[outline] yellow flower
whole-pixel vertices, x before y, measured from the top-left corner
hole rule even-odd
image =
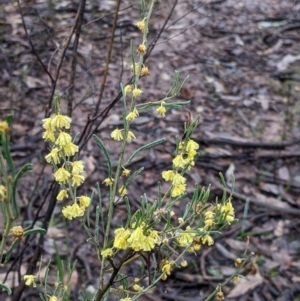
[[[42,126],[45,130],[49,130],[54,131],[55,129],[52,124],[52,118],[46,118],[42,120],[43,124]]]
[[[42,138],[46,141],[49,141],[54,142],[55,140],[55,136],[53,131],[51,130],[46,130],[43,134]]]
[[[171,195],[173,197],[175,197],[183,195],[186,191],[186,184],[179,184],[181,185],[177,185],[172,188]]]
[[[140,67],[140,64],[139,63],[135,63],[133,67],[133,65],[131,65],[131,72],[134,72],[136,74],[138,71]]]
[[[84,176],[80,175],[73,175],[72,178],[72,186],[77,186],[77,187],[81,185],[84,181],[85,180]]]
[[[127,298],[123,298],[118,301],[132,301],[132,299],[128,297]]]
[[[136,98],[142,94],[143,92],[143,91],[137,88],[134,88],[132,92],[133,97]]]
[[[128,131],[127,136],[126,142],[127,140],[127,142],[131,142],[132,139],[136,139],[135,135],[130,131]]]
[[[235,261],[235,266],[238,268],[242,265],[243,259],[239,258],[238,257]]]
[[[124,186],[120,186],[122,187],[118,190],[119,193],[122,197],[126,195],[127,195],[127,190]]]
[[[70,177],[71,174],[65,169],[62,167],[63,168],[59,168],[54,174],[55,181],[56,181],[60,184],[66,183]]]
[[[75,175],[75,174],[77,175],[83,172],[84,170],[84,166],[83,161],[79,160],[81,161],[76,161],[72,162],[72,174]]]
[[[70,117],[64,115],[58,114],[59,115],[55,115],[52,119],[52,125],[54,129],[59,129],[64,128],[69,129],[70,127],[71,121],[72,121]]]
[[[101,251],[101,253],[102,257],[107,258],[107,257],[111,257],[113,254],[113,250],[112,248],[108,248],[106,249]]]
[[[112,185],[114,181],[114,179],[110,178],[105,178],[107,179],[103,180],[102,184],[105,184],[107,186],[112,186]]]
[[[172,267],[169,261],[167,260],[163,266],[162,268],[162,272],[164,272],[167,274],[165,275],[170,275],[171,273],[171,269]]]
[[[204,227],[206,228],[210,227],[214,224],[214,220],[212,219],[205,219],[205,222]]]
[[[179,173],[175,173],[174,176],[173,181],[172,179],[172,184],[175,186],[179,185],[187,183],[186,182],[186,178],[185,178],[181,175]]]
[[[239,275],[235,275],[232,280],[235,282],[239,282],[240,279]]]
[[[148,76],[150,73],[148,67],[144,66],[144,68],[143,66],[140,72],[140,76]]]
[[[58,300],[56,296],[52,295],[54,296],[50,296],[49,301],[57,301]]]
[[[45,160],[49,163],[59,164],[60,163],[59,152],[60,150],[57,148],[53,148],[49,154],[45,156]]]
[[[77,145],[76,145],[71,142],[67,144],[63,147],[63,151],[66,156],[72,156],[76,154],[74,153],[77,153],[79,149]]]
[[[8,121],[3,121],[1,122],[0,123],[0,132],[4,131],[2,132],[8,132],[9,128],[9,126],[7,122]]]
[[[12,236],[15,238],[22,239],[24,236],[24,230],[22,226],[14,226],[13,228],[12,226],[11,233],[12,231]]]
[[[201,245],[199,244],[195,244],[197,245],[194,245],[193,249],[194,247],[194,251],[199,251],[201,249]]]
[[[72,220],[74,218],[80,217],[84,215],[84,209],[80,207],[77,203],[72,204],[74,205],[69,205],[65,207],[62,209],[62,213],[67,219]]]
[[[36,287],[36,285],[34,281],[35,277],[34,275],[24,275],[24,277],[25,285],[29,286],[33,285],[31,286]]]
[[[80,204],[81,207],[86,208],[90,205],[91,200],[90,197],[84,196],[80,196],[79,200]]]
[[[211,211],[207,211],[206,213],[205,211],[204,217],[205,215],[205,219],[212,219],[214,217],[214,213]]]
[[[195,140],[189,139],[188,143],[187,141],[186,150],[187,152],[194,151],[198,149],[199,149],[199,144],[194,141]]]
[[[186,247],[193,242],[193,238],[195,235],[195,233],[189,232],[181,232],[178,238],[177,239],[178,242],[181,247]]]
[[[137,53],[141,54],[145,54],[146,52],[146,46],[144,44],[140,44],[137,49]]]
[[[124,90],[125,94],[133,92],[132,91],[132,86],[130,85],[126,85],[124,88]]]
[[[61,190],[60,191],[58,195],[57,194],[57,199],[58,201],[62,201],[64,198],[68,198],[68,194],[67,190],[63,189]]]
[[[174,179],[175,173],[175,172],[171,170],[166,170],[168,171],[163,171],[162,174],[163,179],[165,179],[167,181],[172,181]]]
[[[209,235],[205,235],[201,237],[201,240],[203,244],[208,244],[206,245],[210,246],[214,244],[214,242],[213,238]]]
[[[60,132],[57,139],[56,138],[55,144],[59,145],[59,146],[63,147],[72,141],[72,137],[67,133],[63,132]]]
[[[129,169],[123,168],[123,173],[122,171],[121,177],[128,177],[131,171]]]
[[[163,116],[161,117],[165,117],[166,113],[166,108],[163,104],[163,101],[162,103],[158,108],[157,106],[156,112],[157,114]]]
[[[179,168],[184,168],[186,164],[186,162],[183,158],[182,154],[180,154],[176,156],[172,161],[172,162],[174,166],[174,167]]]
[[[136,24],[136,25],[141,32],[144,33],[145,31],[145,25],[146,25],[144,20],[140,21],[139,20]]]
[[[117,141],[121,141],[123,140],[123,136],[121,130],[117,129],[115,129],[111,134],[111,138]]]
[[[139,116],[138,110],[135,108],[133,108],[135,109],[126,116],[126,120],[131,122],[132,121],[138,116]]]
[[[114,231],[115,235],[114,243],[113,245],[115,248],[124,250],[128,248],[128,244],[127,239],[128,239],[130,235],[130,232],[127,228],[126,230],[123,228],[119,228]]]
[[[217,292],[216,296],[217,300],[224,300],[224,293],[222,291],[218,291],[220,292]]]
[[[142,290],[141,286],[137,284],[135,284],[132,286],[133,290],[138,291]]]
[[[5,201],[7,196],[7,190],[5,186],[1,185],[0,186],[0,201]]]
[[[182,266],[180,267],[187,267],[188,265],[187,261],[185,260],[183,261],[182,261],[180,265]]]
[[[154,248],[154,244],[153,239],[148,240],[146,236],[143,234],[143,230],[144,231],[142,227],[137,227],[132,233],[128,239],[128,242],[130,246],[133,250],[137,252],[142,250],[145,251],[149,251]]]

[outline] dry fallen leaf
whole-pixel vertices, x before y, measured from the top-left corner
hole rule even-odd
[[[249,275],[246,277],[241,279],[236,285],[230,292],[227,296],[229,298],[234,298],[242,296],[251,290],[252,290],[263,283],[263,278],[258,271],[257,273],[253,275]]]

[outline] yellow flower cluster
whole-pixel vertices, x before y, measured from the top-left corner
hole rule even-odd
[[[217,205],[217,209],[221,212],[222,216],[222,217],[229,225],[234,221],[235,217],[234,209],[230,200],[229,200],[224,204],[223,205],[219,204]]]
[[[86,208],[90,205],[90,198],[86,196],[75,197],[77,188],[86,180],[82,174],[84,171],[84,165],[82,161],[71,161],[70,157],[75,155],[79,150],[78,146],[73,143],[71,135],[63,130],[70,129],[71,122],[71,118],[62,114],[58,114],[43,120],[43,128],[46,130],[43,134],[43,139],[53,143],[51,150],[45,157],[45,158],[48,163],[52,163],[55,169],[54,178],[62,187],[57,196],[57,200],[61,201],[66,198],[71,194],[73,198],[74,203],[63,208],[62,212],[65,217],[71,220],[74,218],[83,216]],[[60,167],[56,166],[61,163]]]
[[[113,130],[111,133],[111,138],[114,140],[119,141],[123,141],[124,138],[122,132],[124,130],[121,130],[117,128],[118,129]],[[130,131],[128,131],[126,139],[127,142],[131,142],[132,139],[136,139],[135,135]]]
[[[4,131],[2,132],[8,132],[9,130],[9,126],[7,122],[5,121],[1,121],[0,124],[0,132]]]
[[[144,252],[150,251],[154,249],[155,245],[159,245],[161,242],[160,236],[156,230],[146,231],[144,229],[141,225],[134,230],[119,228],[114,231],[115,235],[113,246],[114,248],[124,250],[129,249],[129,248],[137,252],[140,251],[146,251]]]
[[[161,272],[162,271],[164,273],[161,279],[164,280],[166,280],[169,275],[171,275],[171,271],[173,263],[173,261],[167,260],[165,260],[162,266]]]

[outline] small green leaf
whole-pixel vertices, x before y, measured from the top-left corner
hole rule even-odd
[[[102,141],[95,135],[93,135],[93,138],[98,145],[101,149],[103,152],[107,162],[108,168],[108,177],[111,178],[112,176],[112,171],[111,160],[108,152]]]
[[[31,229],[24,232],[24,236],[31,235],[31,234],[35,234],[39,233],[40,234],[46,234],[46,230],[42,228],[34,228],[36,229]]]
[[[145,145],[136,150],[130,157],[124,165],[124,167],[128,165],[134,158],[136,155],[142,151],[149,149],[160,144],[164,143],[166,140],[167,139],[164,138],[160,139]]]
[[[12,190],[12,202],[13,206],[14,218],[17,218],[19,215],[19,209],[17,204],[16,195],[16,191],[18,183],[21,177],[28,171],[32,170],[32,165],[30,164],[25,164],[18,172],[15,176],[13,181]]]
[[[0,284],[0,288],[6,291],[8,295],[11,295],[12,292],[10,288],[7,286],[1,283]]]
[[[15,240],[14,238],[14,240],[8,251],[7,250],[6,254],[3,264],[6,264],[9,260],[12,252],[14,248],[19,241],[20,240],[16,238]]]

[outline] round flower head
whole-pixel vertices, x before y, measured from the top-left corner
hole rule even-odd
[[[131,142],[132,139],[136,139],[135,135],[130,131],[128,131],[127,137],[126,141],[129,142]]]
[[[59,151],[60,151],[57,147],[53,148],[49,154],[45,156],[45,160],[49,163],[59,164],[60,162]]]
[[[72,136],[71,138],[70,134],[64,132],[60,132],[57,139],[56,138],[55,144],[61,146],[59,147],[63,147],[65,146],[72,141]]]
[[[124,88],[124,90],[125,94],[133,92],[132,91],[132,86],[130,85],[126,85]]]
[[[166,108],[163,104],[163,102],[158,108],[157,106],[156,112],[157,114],[163,116],[161,117],[165,117],[166,112]]]
[[[25,285],[29,286],[33,285],[31,286],[36,287],[35,281],[33,280],[35,280],[35,276],[33,275],[24,275],[24,277]]]
[[[113,255],[113,251],[112,248],[108,248],[106,249],[101,251],[101,255],[105,258],[110,257]]]
[[[72,162],[72,174],[75,175],[75,174],[77,175],[83,172],[84,170],[84,166],[83,161],[79,160],[80,161],[76,161]]]
[[[145,27],[146,25],[144,20],[140,21],[139,20],[136,24],[136,25],[141,32],[144,33],[145,31]]]
[[[76,174],[72,176],[72,186],[77,186],[77,187],[81,185],[84,181],[85,180],[84,176],[80,175],[76,175]]]
[[[79,149],[79,147],[71,142],[69,143],[68,143],[63,147],[63,151],[66,156],[72,156],[76,154],[74,153],[77,153]]]
[[[43,134],[42,138],[46,141],[49,141],[54,142],[55,140],[55,136],[53,131],[51,130],[46,130]]]
[[[24,230],[22,226],[14,226],[13,228],[12,226],[11,233],[12,231],[12,236],[15,238],[22,239],[24,236]]]
[[[57,195],[57,199],[58,201],[62,201],[64,198],[68,198],[68,194],[67,190],[63,189],[64,190],[60,190],[59,194]]]
[[[143,91],[137,88],[135,88],[132,90],[132,94],[134,98],[136,98],[142,94],[143,92]]]
[[[137,53],[141,54],[145,54],[146,52],[146,46],[144,44],[140,44],[137,49]]]
[[[71,174],[66,170],[63,168],[59,168],[54,174],[55,181],[56,181],[61,184],[66,183],[70,177]]]
[[[144,68],[143,66],[140,72],[140,76],[148,76],[150,73],[148,67],[144,66]]]
[[[79,199],[80,205],[82,208],[87,208],[90,204],[91,201],[90,197],[85,196],[81,196]]]
[[[42,126],[45,130],[49,130],[54,131],[55,129],[52,124],[52,118],[46,118],[42,120],[43,125]]]
[[[55,115],[52,119],[52,125],[54,129],[60,129],[64,128],[69,129],[70,127],[71,121],[72,121],[70,117],[64,115],[58,114],[59,115]]]
[[[74,205],[69,205],[65,207],[62,209],[62,213],[67,219],[72,220],[74,218],[80,217],[84,215],[84,209],[80,207],[77,203],[72,204]]]
[[[117,141],[122,141],[123,139],[122,131],[118,129],[116,129],[112,132],[111,133],[111,138]]]
[[[112,178],[105,178],[107,179],[103,180],[102,184],[105,184],[107,186],[112,186],[112,185],[114,181],[114,179]]]

